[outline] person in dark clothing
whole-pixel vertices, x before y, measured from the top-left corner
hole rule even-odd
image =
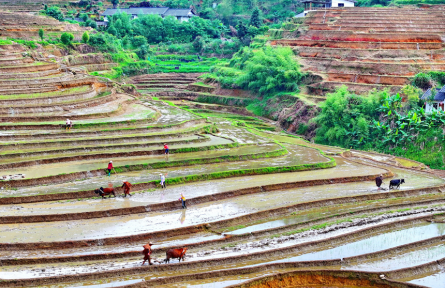
[[[375,178],[376,185],[378,188],[379,191],[381,188],[381,186],[383,182],[383,176],[381,173],[379,176]]]
[[[182,203],[182,209],[187,209],[186,204],[186,199],[182,193],[181,194],[181,195],[179,199]]]

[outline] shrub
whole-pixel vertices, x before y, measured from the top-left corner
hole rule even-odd
[[[44,37],[44,30],[43,29],[39,29],[38,33],[40,38],[41,38],[42,41]]]
[[[148,49],[146,45],[144,45],[142,46],[138,49],[136,53],[140,59],[145,60],[146,60],[148,53]]]
[[[261,25],[261,21],[259,15],[259,9],[257,8],[255,8],[252,14],[249,24],[249,26],[255,26],[253,27],[259,28]]]
[[[302,76],[298,62],[297,62],[291,49],[287,47],[263,47],[259,49],[252,49],[245,46],[231,58],[229,65],[218,65],[212,71],[218,76],[218,80],[223,86],[230,87],[236,86],[256,92],[262,95],[270,95],[277,92],[297,92],[299,83],[301,82]]]
[[[72,41],[73,39],[74,41],[74,35],[71,33],[64,32],[61,36],[60,38],[62,43],[66,45],[70,45]]]
[[[90,38],[88,33],[89,32],[85,31],[82,36],[82,42],[86,44],[87,44]]]
[[[204,45],[204,41],[201,36],[197,36],[193,42],[193,48],[194,48],[197,53],[198,51],[198,53],[202,51]]]
[[[425,90],[433,86],[433,82],[431,77],[429,74],[425,73],[419,73],[413,78],[412,82],[413,86],[415,86],[424,90]]]
[[[370,137],[370,132],[369,127],[372,120],[378,118],[379,113],[378,109],[380,105],[380,100],[389,94],[386,91],[382,92],[374,92],[365,97],[360,96],[353,94],[348,91],[346,86],[342,86],[333,93],[327,94],[326,101],[320,104],[321,112],[314,120],[319,126],[316,132],[316,136],[315,141],[325,144],[346,147],[358,147],[365,144]]]
[[[132,46],[135,48],[139,48],[143,46],[147,46],[148,45],[147,40],[145,37],[141,36],[135,36],[132,41]]]
[[[56,19],[60,21],[62,21],[64,20],[64,16],[62,12],[59,7],[55,6],[48,7],[50,8],[45,9],[45,14]]]

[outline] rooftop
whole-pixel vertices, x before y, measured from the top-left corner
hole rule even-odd
[[[195,16],[191,9],[171,9],[167,7],[148,8],[142,7],[137,7],[135,8],[118,8],[116,9],[112,8],[108,8],[105,12],[100,15],[105,16],[111,16],[117,13],[126,13],[132,15],[147,15],[151,14],[155,15],[166,16],[187,17]]]
[[[436,93],[434,97],[434,101],[436,101],[441,102],[445,100],[445,86],[441,88],[433,88],[436,89]],[[431,97],[432,93],[432,88],[430,88],[421,96],[421,100],[427,100]]]

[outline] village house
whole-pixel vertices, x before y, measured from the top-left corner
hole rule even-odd
[[[432,88],[437,91],[436,92],[433,99],[432,96],[432,92],[434,91],[430,88],[421,96],[421,100],[424,100],[426,104],[425,105],[425,112],[427,113],[431,113],[432,109],[438,109],[442,111],[445,111],[444,107],[445,101],[445,86],[441,88]]]
[[[306,16],[308,12],[316,10],[329,8],[348,7],[354,7],[356,2],[358,1],[354,0],[329,0],[325,1],[321,0],[304,0],[300,2],[303,3],[304,7],[304,12],[300,13],[295,17],[302,17]]]
[[[104,17],[104,21],[107,22],[109,21],[108,17],[112,17],[115,13],[126,13],[132,17],[132,19],[136,19],[140,15],[149,15],[149,14],[161,16],[163,18],[167,16],[171,16],[175,17],[178,21],[182,22],[189,21],[189,19],[196,16],[192,10],[193,9],[173,9],[166,7],[152,8],[139,7],[135,8],[121,8],[116,9],[112,8],[108,8],[105,12],[100,15]]]

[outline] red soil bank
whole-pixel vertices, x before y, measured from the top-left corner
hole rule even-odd
[[[233,285],[227,287],[234,288],[270,288],[293,287],[341,287],[382,288],[399,287],[397,288],[420,287],[424,287],[413,284],[380,279],[378,273],[363,272],[355,271],[318,270],[316,271],[297,271],[272,275],[248,281],[241,284]]]

